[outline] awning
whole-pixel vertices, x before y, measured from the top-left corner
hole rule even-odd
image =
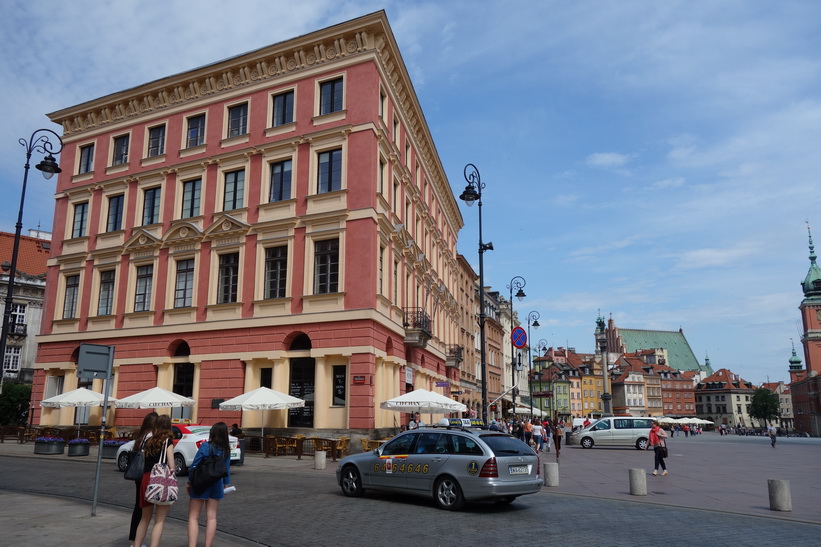
[[[531,407],[526,407],[518,406],[508,410],[509,413],[514,414],[518,414],[531,415]],[[536,416],[543,416],[546,414],[536,407],[532,407],[532,414]]]

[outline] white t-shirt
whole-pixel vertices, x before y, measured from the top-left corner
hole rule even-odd
[[[543,436],[543,428],[542,426],[538,424],[534,424],[532,427],[532,434],[534,435]]]

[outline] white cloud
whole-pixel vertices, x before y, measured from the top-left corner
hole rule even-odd
[[[609,152],[607,153],[595,153],[591,154],[585,159],[585,163],[590,166],[611,169],[622,167],[628,163],[631,156],[623,154]]]

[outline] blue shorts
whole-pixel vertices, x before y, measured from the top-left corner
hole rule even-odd
[[[223,479],[218,480],[203,492],[200,494],[195,494],[192,489],[190,496],[191,499],[200,499],[204,500],[211,499],[220,500],[224,498],[224,488]]]

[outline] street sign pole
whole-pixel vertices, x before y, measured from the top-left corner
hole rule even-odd
[[[93,494],[91,516],[96,516],[96,510],[100,478],[102,454],[106,427],[106,415],[108,408],[108,402],[111,376],[113,365],[114,347],[91,344],[81,344],[77,367],[77,377],[89,379],[100,378],[104,379],[104,398],[98,444],[97,464]]]

